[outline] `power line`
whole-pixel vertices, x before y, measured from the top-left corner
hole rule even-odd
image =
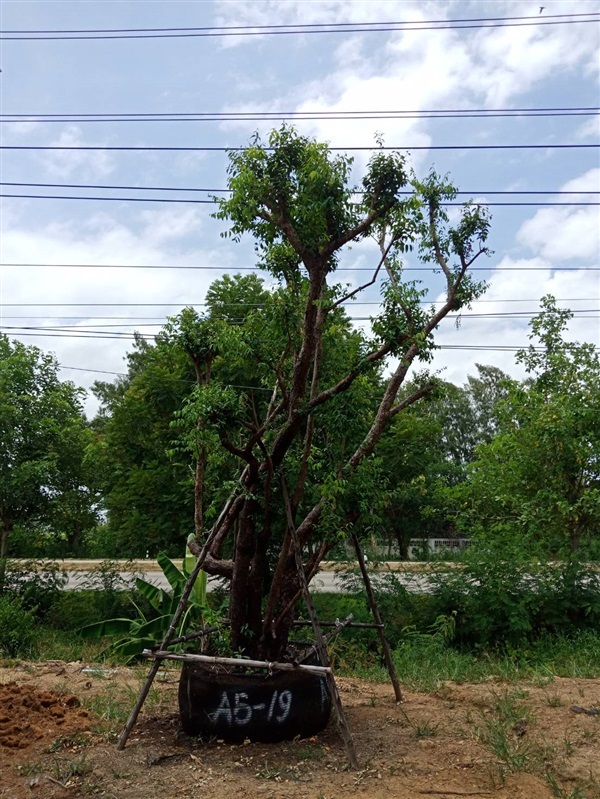
[[[154,321],[161,322],[166,320],[167,316],[117,316],[104,314],[99,316],[88,315],[84,316],[62,316],[38,315],[3,315],[3,319],[35,319],[81,321],[90,319],[99,320],[106,319],[124,321]],[[537,303],[540,298],[506,298],[497,300],[486,299],[474,300],[470,305],[477,305],[481,303],[489,303],[502,304],[528,302]],[[198,303],[149,303],[149,307],[204,307],[208,305],[205,301]],[[266,303],[221,303],[221,307],[238,308],[248,308],[259,309],[266,308]],[[354,301],[347,307],[364,306],[379,306],[381,301]],[[557,302],[588,302],[590,297],[580,297],[578,298],[555,298]],[[4,303],[2,307],[29,307],[28,303],[15,303],[9,304]],[[442,304],[442,301],[430,300],[420,300],[419,305]],[[128,303],[116,303],[115,306],[129,306]],[[65,305],[79,307],[77,302]],[[104,304],[94,303],[93,307],[104,306]],[[56,308],[57,304],[48,304]],[[113,307],[113,304],[108,304],[108,307]],[[133,302],[132,306],[139,305]],[[578,309],[571,309],[578,312]]]
[[[212,199],[191,199],[187,198],[145,197],[101,196],[73,195],[55,195],[14,193],[0,193],[0,198],[11,199],[61,200],[78,201],[156,203],[169,204],[217,205],[219,201]],[[537,201],[533,202],[519,201],[506,202],[498,201],[478,201],[474,201],[474,205],[489,207],[543,207],[550,206],[554,207],[577,206],[599,206],[600,202],[586,201],[570,201],[566,202],[550,201]],[[465,203],[455,202],[443,202],[439,204],[444,207],[462,207]]]
[[[196,27],[107,29],[51,30],[26,30],[4,31],[1,40],[23,40],[116,39],[182,38],[272,36],[308,34],[374,32],[400,32],[432,30],[492,28],[588,23],[598,21],[598,12],[586,12],[574,14],[548,15],[543,18],[538,16],[472,18],[433,20],[349,23],[328,23],[268,25],[214,26]]]
[[[546,348],[542,346],[536,347],[528,343],[514,346],[504,345],[435,345],[435,349],[442,350],[462,350],[485,351],[517,351],[531,348],[536,351],[545,352]],[[14,334],[23,337],[58,338],[75,338],[98,339],[133,341],[133,336],[127,337],[127,334],[119,338],[106,334],[77,335],[70,333],[21,332]],[[139,335],[147,340],[152,340],[152,336]],[[600,350],[600,348],[595,347],[596,350]]]
[[[264,271],[258,266],[192,265],[156,265],[106,264],[59,264],[37,263],[2,263],[0,267],[37,268],[117,269],[168,270],[213,271],[237,272],[244,271]],[[498,272],[511,271],[549,271],[549,267],[495,267],[493,271]],[[596,267],[552,267],[551,271],[557,272],[564,271],[600,271],[600,266]],[[368,267],[351,267],[337,266],[335,272],[366,272],[373,273],[375,269]],[[431,272],[436,270],[435,266],[427,267],[404,267],[403,272]],[[470,267],[468,271],[492,271],[491,267]]]
[[[365,110],[305,111],[226,111],[192,112],[140,112],[36,113],[0,113],[0,119],[7,117],[13,119],[30,121],[45,120],[55,118],[75,117],[79,120],[89,118],[121,118],[125,117],[148,118],[179,117],[235,117],[242,120],[253,120],[257,117],[275,118],[296,116],[302,118],[307,116],[327,118],[331,116],[387,114],[424,114],[428,115],[478,113],[484,114],[495,113],[543,114],[550,113],[578,113],[589,112],[597,115],[600,111],[600,106],[566,106],[536,107],[527,107],[469,108],[384,110],[378,109]]]
[[[321,28],[342,28],[359,24],[368,27],[383,25],[410,24],[408,25],[446,23],[539,20],[539,15],[522,16],[442,19],[409,21],[395,21],[348,23],[303,23],[215,26],[140,28],[95,29],[79,29],[5,30],[4,34],[47,34],[106,33],[128,33],[217,31],[246,30],[244,29],[260,30]],[[579,17],[599,16],[600,12],[580,12],[576,13],[545,15],[544,19],[555,19]]]
[[[74,331],[84,333],[106,333],[117,336],[128,336],[132,334],[123,328],[160,327],[164,326],[165,319],[160,321],[140,323],[132,320],[130,324],[118,323],[120,324],[94,322],[94,328],[102,328],[101,330],[90,329],[89,325],[68,324],[56,325],[2,325],[1,329],[8,330],[32,330],[62,332]],[[447,318],[474,319],[531,319],[539,314],[539,309],[531,311],[511,312],[466,313],[459,311],[454,313]],[[572,311],[573,318],[600,319],[600,309],[595,309],[576,309]],[[218,316],[232,326],[240,326],[243,322],[244,318],[232,319]],[[371,321],[373,317],[367,316],[358,317],[348,316],[348,321],[355,322],[364,322]],[[119,331],[113,331],[108,328],[121,328]]]
[[[231,193],[230,189],[225,188],[150,186],[93,184],[51,183],[0,181],[0,186],[27,187],[52,188],[66,188],[116,190],[150,191],[207,193],[222,194]],[[600,195],[600,190],[567,190],[541,189],[537,190],[465,190],[456,191],[457,195],[513,195],[517,196],[542,195]],[[413,192],[407,191],[398,192],[398,196],[412,196]],[[357,189],[353,194],[361,195],[366,192]]]
[[[550,143],[546,144],[495,144],[473,145],[425,145],[413,146],[405,145],[383,146],[378,145],[362,146],[330,146],[328,151],[335,152],[362,151],[392,151],[465,150],[475,151],[529,149],[596,149],[600,147],[600,143]],[[251,149],[247,146],[124,146],[100,145],[0,145],[0,150],[21,151],[87,151],[150,152],[242,152]],[[260,147],[265,151],[274,151],[276,147]]]
[[[431,111],[413,112],[396,111],[380,112],[257,112],[251,115],[232,112],[212,113],[178,113],[134,114],[54,114],[50,115],[36,114],[0,114],[0,123],[12,124],[18,122],[58,123],[62,124],[75,123],[126,123],[143,122],[147,123],[168,122],[226,122],[231,121],[248,122],[309,121],[395,120],[471,119],[536,118],[583,116],[596,116],[600,114],[600,110],[596,108],[583,109],[540,110],[534,109],[524,111],[510,110],[494,112],[483,109],[465,109],[460,111],[436,112]]]
[[[16,307],[20,308],[29,307],[78,307],[111,307],[172,307],[176,308],[191,307],[201,307],[206,306],[207,302],[151,303],[121,302],[117,303],[102,303],[98,302],[90,303],[9,303],[2,303],[0,307]],[[489,303],[500,303],[539,302],[539,298],[506,298],[497,300],[487,299],[474,300],[472,304]],[[588,301],[590,297],[580,298],[556,298],[558,302],[575,302]],[[379,302],[356,301],[351,305],[379,305]],[[228,305],[247,307],[264,307],[261,305],[251,305],[240,302]],[[433,304],[441,304],[441,301],[429,300],[421,300],[420,304],[426,305]],[[66,317],[43,317],[61,319]],[[74,317],[80,319],[91,317]],[[23,317],[27,318],[40,318],[38,317]],[[104,316],[95,318],[108,318]]]

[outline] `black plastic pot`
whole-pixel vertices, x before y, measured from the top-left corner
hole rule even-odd
[[[221,739],[230,742],[240,742],[246,739],[253,741],[273,742],[314,735],[324,729],[330,719],[331,703],[325,678],[309,673],[281,671],[270,674],[214,672],[199,664],[184,662],[179,683],[179,700],[181,724],[184,732],[192,736]]]

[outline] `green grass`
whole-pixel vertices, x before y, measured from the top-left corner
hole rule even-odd
[[[479,683],[493,678],[504,682],[531,681],[541,686],[551,683],[554,677],[583,678],[600,678],[600,635],[583,632],[568,639],[561,637],[551,639],[547,638],[533,646],[512,652],[462,652],[433,636],[416,638],[397,648],[392,654],[399,678],[404,685],[411,690],[428,692],[438,690],[443,683],[447,681]],[[355,653],[348,653],[349,657],[338,659],[337,670],[340,674],[360,677],[378,682],[386,682],[389,678],[378,657],[372,656],[366,665],[357,666],[361,661]]]
[[[80,660],[84,662],[92,662],[100,660],[99,654],[106,646],[106,640],[98,640],[84,639],[75,632],[67,630],[60,630],[39,624],[36,628],[36,644],[37,652],[36,659],[41,661],[50,660],[60,660],[70,662]]]

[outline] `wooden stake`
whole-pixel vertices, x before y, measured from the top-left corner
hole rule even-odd
[[[359,565],[365,585],[368,600],[376,625],[377,632],[381,644],[386,665],[392,683],[397,703],[403,702],[403,698],[389,646],[386,636],[376,600],[358,537],[353,531],[351,534]]]
[[[359,766],[355,746],[345,715],[335,679],[332,671],[327,649],[311,597],[302,561],[300,544],[294,524],[291,506],[285,481],[282,475],[282,492],[285,505],[288,526],[293,545],[297,572],[300,583],[304,596],[308,613],[311,620],[315,637],[315,644],[322,664],[330,669],[326,675],[327,683],[331,699],[336,711],[339,730],[345,745],[350,766],[357,770]]]
[[[229,510],[235,498],[235,494],[232,494],[207,537],[206,541],[189,576],[183,591],[180,601],[172,618],[171,623],[160,645],[160,649],[164,651],[175,635],[176,628],[184,612],[197,577],[206,559],[210,547],[226,514]],[[160,667],[160,660],[157,659],[151,668],[144,684],[141,689],[135,704],[117,743],[117,750],[123,750],[158,671]],[[243,474],[238,482],[242,480]]]
[[[276,671],[288,671],[312,673],[322,677],[331,672],[331,667],[317,666],[287,662],[273,662],[215,656],[210,656],[187,653],[178,654],[166,651],[155,651],[147,649],[142,652],[143,657],[195,663],[203,663],[209,665],[222,665],[261,669]]]
[[[189,576],[177,608],[172,618],[171,623],[161,643],[161,650],[166,648],[175,634],[177,626],[185,609],[196,579],[205,560],[209,544],[208,540]],[[157,659],[152,666],[124,728],[119,738],[117,745],[117,750],[123,750],[147,696],[156,675],[160,667],[160,660]]]
[[[326,644],[341,632],[341,631],[352,624],[353,614],[350,614],[346,619],[341,622],[333,622],[334,629],[326,635],[323,635],[323,642]],[[295,658],[297,663],[302,663],[311,657],[315,653],[317,652],[317,647],[315,643]],[[323,622],[318,622],[321,627]]]

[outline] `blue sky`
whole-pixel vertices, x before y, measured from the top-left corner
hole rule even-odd
[[[600,106],[600,22],[478,29],[230,37],[0,42],[0,114],[5,115],[125,113],[355,111]],[[596,144],[600,141],[599,116],[564,116],[539,118],[322,120],[298,122],[299,130],[340,147],[371,146],[378,131],[388,145],[429,147],[468,144],[544,144],[539,150],[413,151],[409,160],[419,176],[433,166],[479,200],[598,202],[600,188],[599,149],[556,149],[553,143]],[[101,375],[67,368],[121,371],[128,341],[82,338],[85,330],[154,331],[150,326],[185,304],[200,303],[219,270],[186,271],[2,266],[0,305],[5,333],[56,352],[67,378],[87,387]],[[211,206],[124,201],[1,199],[1,264],[207,265],[233,269],[254,264],[251,241],[237,245],[219,236],[223,225],[210,218]],[[495,254],[485,263],[490,289],[472,313],[524,312],[522,318],[464,316],[459,329],[449,321],[437,335],[441,345],[518,346],[527,342],[527,315],[536,311],[540,297],[549,292],[577,312],[570,335],[600,345],[600,271],[600,218],[597,206],[494,208],[490,244]],[[433,20],[538,15],[539,2],[442,2],[317,0],[201,2],[2,0],[0,8],[2,30],[182,27]],[[224,188],[226,157],[223,153],[142,153],[0,150],[2,182],[182,187],[182,192],[133,191],[2,187],[2,192],[123,197],[207,197],[183,192],[183,188]],[[189,146],[235,146],[245,144],[256,129],[265,136],[272,124],[264,122],[42,122],[26,120],[0,124],[2,145]],[[477,362],[494,364],[518,376],[512,351],[439,350],[434,364],[446,379],[462,382]],[[598,0],[545,0],[542,16],[600,11]],[[377,249],[368,243],[349,252],[344,267],[371,267]],[[24,335],[23,326],[67,328],[78,336]],[[571,191],[571,195],[493,196],[491,191]],[[350,308],[352,316],[368,316],[376,305]],[[347,271],[339,279],[354,283],[367,274]],[[367,154],[356,153],[356,177],[360,176]],[[432,300],[439,287],[425,276]],[[80,303],[108,303],[102,308]]]

